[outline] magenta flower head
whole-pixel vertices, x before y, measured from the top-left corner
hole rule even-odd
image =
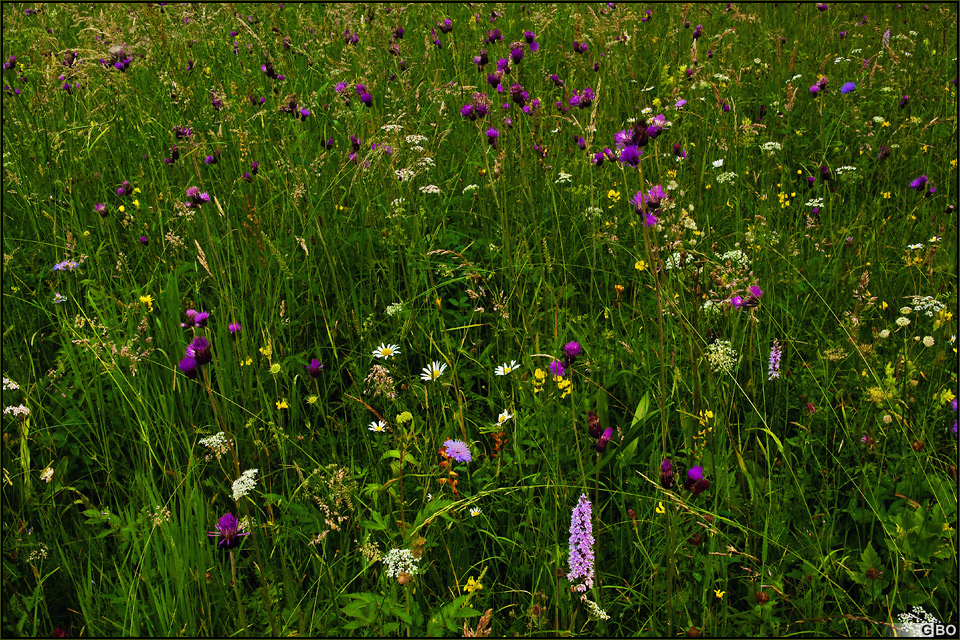
[[[563,377],[565,374],[565,369],[562,363],[558,360],[553,360],[550,364],[548,368],[551,375],[555,377]]]
[[[627,165],[635,167],[639,165],[642,156],[642,152],[638,146],[630,144],[624,147],[619,156],[619,161]]]
[[[320,375],[321,371],[324,367],[320,362],[320,361],[314,358],[306,367],[307,371],[311,378],[317,379]]]
[[[196,360],[192,357],[186,356],[179,362],[178,367],[187,377],[193,379],[197,377],[198,366]]]
[[[582,352],[582,347],[577,341],[571,341],[564,346],[565,362],[566,366],[571,366]]]
[[[190,328],[197,327],[201,328],[205,327],[210,316],[209,312],[199,312],[193,309],[188,309],[185,313],[187,320],[181,324],[181,328]]]
[[[249,535],[249,533],[240,533],[239,530],[240,525],[236,517],[231,513],[227,513],[218,520],[216,527],[216,531],[208,531],[208,537],[212,537],[219,538],[217,545],[219,549],[230,549],[239,545],[241,536]]]
[[[909,186],[911,189],[920,190],[924,188],[928,181],[927,177],[924,175],[922,175],[912,181]]]
[[[117,194],[120,196],[126,196],[132,194],[132,187],[129,181],[124,180],[121,185],[117,190]]]
[[[581,494],[578,503],[572,511],[569,542],[569,560],[570,570],[567,575],[567,579],[572,582],[583,581],[572,588],[577,592],[582,593],[594,587],[594,553],[593,548],[595,540],[592,534],[592,506],[586,494]]]
[[[671,460],[665,458],[660,465],[660,480],[661,486],[665,489],[671,489],[675,486],[675,482]]]
[[[500,132],[495,128],[491,127],[486,130],[485,134],[487,137],[488,142],[495,150],[497,147],[497,143]]]
[[[211,346],[208,340],[202,336],[198,336],[186,347],[186,356],[195,360],[197,366],[201,366],[208,363],[212,360]]]
[[[910,98],[909,95],[904,95],[901,100],[899,104],[900,108],[901,108],[905,107],[908,103]]]
[[[819,85],[815,84],[811,86],[809,90],[811,94],[817,95],[819,93],[820,89]]]
[[[679,99],[675,104],[675,108],[679,110],[680,109],[688,103],[685,99]]]
[[[228,326],[231,336],[235,337],[237,333],[239,333],[242,329],[242,324],[235,322],[231,322]]]
[[[186,191],[186,195],[188,200],[185,204],[189,209],[209,202],[211,197],[206,193],[201,193],[198,187],[189,187]]]
[[[710,482],[704,476],[704,471],[702,466],[697,465],[688,470],[687,476],[687,480],[685,484],[685,488],[691,491],[694,496],[698,495],[710,487]]]
[[[612,431],[612,427],[607,427],[595,445],[595,448],[598,453],[604,452],[607,446],[611,439],[613,430]]]
[[[107,212],[105,204],[101,203],[96,203],[94,206],[95,211],[102,217],[107,217]]]
[[[472,455],[466,443],[461,441],[448,439],[444,443],[443,447],[447,456],[459,462],[468,463],[472,460]]]
[[[600,424],[597,414],[592,410],[587,413],[588,431],[589,435],[593,438],[598,439],[602,436],[603,430]]]

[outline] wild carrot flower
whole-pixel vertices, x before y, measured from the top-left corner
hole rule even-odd
[[[217,546],[222,549],[230,549],[239,545],[241,536],[249,535],[249,533],[239,533],[240,526],[236,517],[231,513],[225,513],[218,521],[216,527],[216,531],[208,531],[208,537],[212,537],[219,538]]]
[[[444,443],[444,448],[447,456],[459,462],[467,463],[471,461],[472,455],[467,444],[461,441],[448,439]]]
[[[572,582],[583,579],[583,583],[575,585],[574,590],[581,593],[594,586],[594,556],[593,547],[595,540],[592,534],[592,506],[586,494],[581,494],[578,503],[572,511],[569,544],[569,562],[570,570],[566,578]]]
[[[240,478],[235,481],[232,486],[232,498],[236,501],[243,497],[247,496],[256,486],[256,476],[259,470],[254,468],[246,470],[242,473]]]

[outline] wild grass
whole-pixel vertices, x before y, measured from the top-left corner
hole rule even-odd
[[[944,622],[957,622],[957,230],[956,5],[749,5],[5,5],[3,9],[3,477],[3,632],[18,635],[120,636],[399,635],[884,635],[910,611]],[[570,579],[571,513],[583,494],[591,505],[593,580]],[[644,140],[639,163],[621,162],[614,134],[645,130],[662,113],[663,132]],[[494,89],[488,81],[515,41],[524,55]],[[476,121],[460,113],[466,104],[490,105]],[[589,87],[595,98],[583,109],[569,101]],[[234,485],[251,468],[252,486]]]

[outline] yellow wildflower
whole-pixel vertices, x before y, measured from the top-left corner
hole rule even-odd
[[[472,594],[472,593],[483,588],[483,585],[477,581],[471,576],[463,589]]]
[[[144,295],[139,297],[139,301],[143,304],[147,305],[148,311],[153,312],[153,304],[154,300],[152,296],[148,294],[149,295]]]
[[[664,505],[662,501],[661,500],[655,510],[657,514],[665,514],[666,511]]]
[[[278,410],[282,409],[286,409],[290,407],[289,406],[286,399],[284,398],[282,399],[276,403],[276,406]]]
[[[275,363],[271,365],[270,369],[270,373],[274,375],[280,373],[281,369],[281,367],[279,363]]]
[[[272,348],[270,345],[266,345],[266,346],[259,349],[260,353],[269,358],[272,354]]]
[[[722,599],[726,592],[718,589],[713,591],[718,599]]]
[[[307,403],[312,405],[317,403],[318,399],[318,396],[314,395],[310,395],[307,399]]]
[[[648,265],[647,264],[644,260],[639,260],[635,262],[635,269],[639,271],[642,271],[646,269]]]

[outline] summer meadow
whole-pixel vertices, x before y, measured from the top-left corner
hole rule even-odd
[[[29,637],[427,636],[858,637],[943,633],[958,622],[957,473],[957,4],[721,3],[708,4],[188,4],[3,4],[2,634]]]

